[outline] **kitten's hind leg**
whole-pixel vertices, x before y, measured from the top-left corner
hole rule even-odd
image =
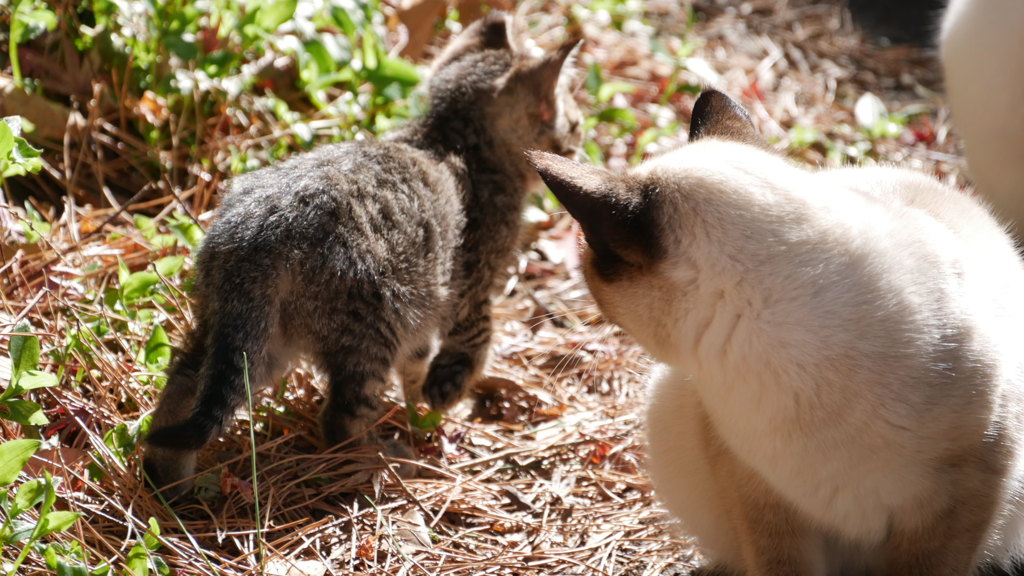
[[[440,350],[431,363],[422,392],[434,410],[446,409],[462,399],[471,384],[483,369],[487,361],[492,331],[489,302],[484,302],[463,313],[445,338]]]
[[[203,335],[201,327],[197,325],[185,347],[170,368],[168,378],[151,421],[150,430],[156,430],[168,427],[188,419],[193,410],[198,391],[199,375],[204,356]],[[160,490],[164,497],[173,500],[185,494],[189,486],[184,480],[194,475],[196,451],[192,449],[164,448],[147,443],[144,450],[143,467],[146,477],[153,486]]]
[[[418,404],[423,398],[423,388],[430,365],[430,361],[437,351],[437,338],[433,338],[416,348],[401,362],[398,372],[406,403]]]
[[[390,358],[384,359],[377,354],[362,352],[342,351],[325,356],[321,362],[327,372],[329,381],[325,394],[325,399],[319,418],[323,441],[328,448],[341,444],[361,434],[381,416],[382,411],[379,399],[387,380]]]
[[[210,304],[210,299],[201,302],[197,325],[182,356],[172,369],[146,440],[146,468],[157,485],[162,486],[192,475],[195,464],[195,453],[215,436],[246,398],[245,378],[247,374],[253,393],[267,384],[286,361],[283,351],[270,347],[271,337],[277,334],[276,320],[277,315],[273,301],[260,291],[244,291],[245,286],[230,286],[222,292],[232,297],[215,300],[216,306]]]

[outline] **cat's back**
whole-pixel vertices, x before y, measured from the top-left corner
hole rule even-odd
[[[699,290],[711,299],[695,308],[698,319],[724,297],[738,317],[756,319],[742,324],[744,361],[718,365],[726,379],[747,371],[752,363],[763,362],[795,374],[812,374],[830,381],[840,358],[846,374],[884,388],[890,378],[931,379],[930,387],[903,387],[898,394],[934,393],[935,387],[955,390],[954,380],[936,366],[969,367],[998,361],[1014,372],[1004,353],[1019,340],[1013,331],[1024,323],[1024,307],[1017,302],[1024,291],[1024,268],[1008,235],[979,200],[923,174],[893,167],[851,168],[816,171],[798,167],[766,150],[738,143],[709,141],[693,144],[648,166],[640,173],[679,182],[687,211],[695,213],[686,229],[698,231],[689,253],[701,271]]]
[[[921,173],[893,166],[874,166],[821,171],[814,176],[830,188],[843,190],[861,197],[867,201],[880,203],[888,217],[898,222],[907,220],[932,223],[951,235],[967,249],[993,251],[992,257],[1008,260],[1015,254],[1014,245],[1003,224],[994,216],[986,203],[970,193],[942,183]],[[934,240],[934,235],[924,231],[912,230],[916,234],[923,234]]]
[[[391,141],[371,141],[342,143],[323,146],[275,165],[237,177],[232,181],[218,212],[220,221],[231,224],[242,233],[255,227],[313,234],[319,229],[330,230],[337,224],[357,220],[361,213],[372,212],[408,219],[411,227],[423,219],[453,217],[458,213],[458,190],[453,176],[443,165],[426,153],[404,143]]]
[[[327,248],[348,253],[351,258],[365,257],[386,258],[392,254],[416,255],[424,250],[451,250],[463,223],[457,182],[445,165],[424,152],[401,142],[369,141],[326,145],[232,180],[217,213],[217,219],[204,244],[204,252],[250,252],[285,255],[312,250],[320,252]]]
[[[238,281],[263,286],[292,302],[294,319],[316,316],[316,310],[341,300],[351,302],[386,298],[395,307],[401,302],[420,302],[415,306],[436,306],[445,296],[465,219],[460,202],[458,183],[446,166],[421,150],[400,142],[369,141],[327,145],[266,168],[233,179],[198,255],[197,299],[215,300],[215,293],[231,292]]]

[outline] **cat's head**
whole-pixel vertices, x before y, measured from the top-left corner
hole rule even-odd
[[[522,150],[533,149],[565,155],[573,154],[582,142],[582,115],[572,93],[572,56],[581,41],[575,40],[568,41],[552,52],[537,56],[524,49],[514,39],[512,18],[504,13],[495,11],[469,26],[441,52],[435,61],[429,89],[432,112],[438,115],[463,114],[468,110],[483,112],[483,119],[506,152],[519,159]]]
[[[587,244],[584,249],[583,268],[588,285],[604,315],[630,332],[642,345],[660,359],[667,360],[681,319],[674,314],[686,314],[685,296],[698,288],[702,271],[715,263],[702,262],[703,253],[694,248],[710,237],[718,239],[723,236],[709,230],[712,211],[727,213],[718,220],[729,221],[733,218],[728,203],[731,185],[718,164],[739,163],[736,179],[742,185],[744,161],[760,161],[763,156],[775,157],[762,149],[763,145],[744,109],[719,91],[704,91],[694,106],[690,134],[691,143],[622,174],[550,154],[530,151],[528,157],[562,205],[580,224]],[[737,214],[738,228],[742,227],[742,215]]]

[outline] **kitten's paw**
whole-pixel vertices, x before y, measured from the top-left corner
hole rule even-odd
[[[152,446],[146,446],[143,458],[143,464],[144,478],[164,499],[173,504],[178,504],[184,501],[191,492],[192,480],[195,471],[196,451],[170,449]]]
[[[320,424],[321,436],[327,450],[343,444],[354,446],[366,442],[366,432],[375,420],[371,418],[354,417],[350,415],[329,417],[321,414]]]
[[[405,480],[415,478],[418,474],[418,467],[412,462],[416,460],[416,455],[412,447],[406,442],[396,439],[383,442],[383,454],[387,463],[395,472],[399,477]]]
[[[442,352],[432,361],[422,392],[433,410],[442,411],[448,408],[460,400],[465,394],[469,380],[475,372],[475,366],[473,361],[467,354]]]

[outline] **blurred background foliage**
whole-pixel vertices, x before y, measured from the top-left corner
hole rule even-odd
[[[319,141],[347,139],[381,131],[409,116],[414,105],[408,98],[421,77],[416,65],[389,52],[396,29],[377,0],[158,0],[138,1],[116,0],[15,0],[0,5],[0,116],[21,116],[24,135],[52,159],[35,178],[6,181],[7,190],[18,202],[30,197],[60,205],[67,194],[84,202],[112,204],[188,194],[209,195],[223,176],[248,171]]]

